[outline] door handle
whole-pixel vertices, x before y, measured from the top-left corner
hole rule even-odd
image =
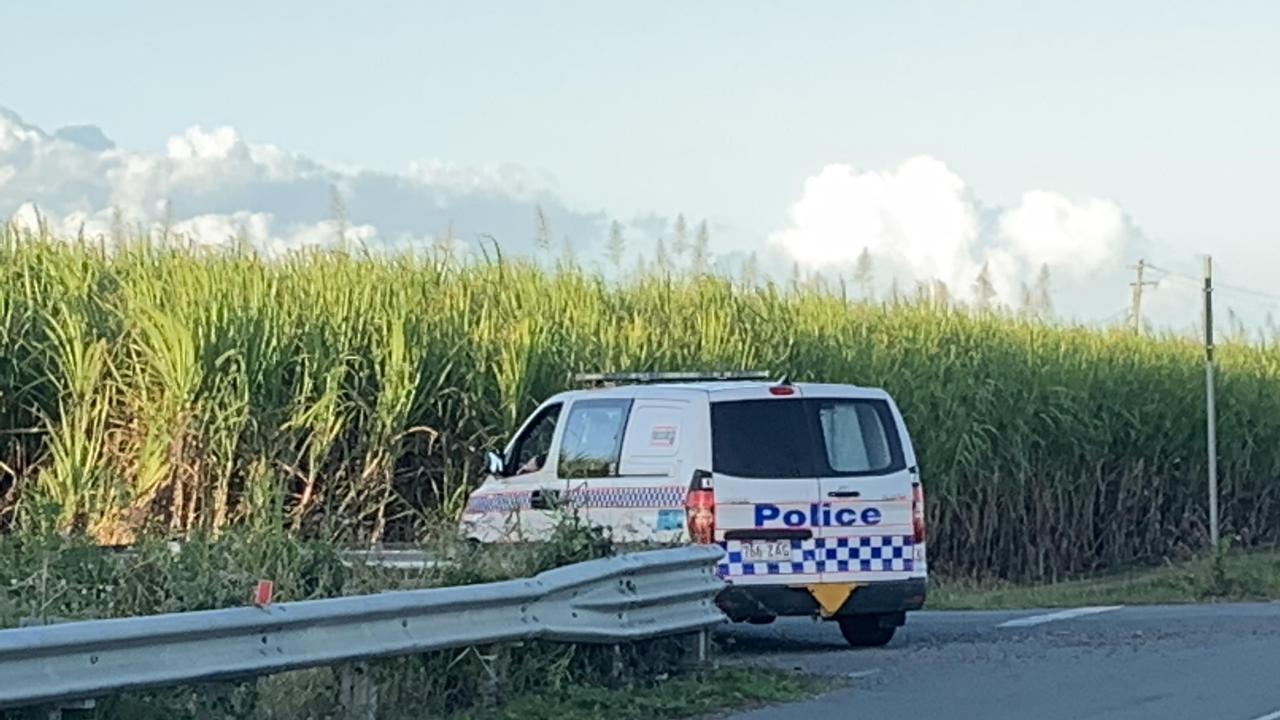
[[[838,498],[853,498],[860,497],[861,492],[854,490],[841,490],[839,491],[831,491],[827,493],[827,497]]]
[[[540,510],[553,510],[559,503],[560,495],[559,491],[554,490],[534,489],[530,495],[530,508]]]

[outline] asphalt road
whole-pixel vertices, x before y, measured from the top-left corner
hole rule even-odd
[[[1063,616],[1052,610],[980,612],[922,612],[908,615],[908,622],[885,649],[855,650],[845,645],[834,625],[799,619],[781,619],[769,626],[731,625],[721,633],[724,660],[798,669],[841,678],[844,686],[814,700],[732,716],[752,720],[775,720],[780,718],[914,720],[979,718],[983,720],[1036,719],[1280,720],[1280,602],[1259,604],[1164,606],[1097,609],[1088,614]]]

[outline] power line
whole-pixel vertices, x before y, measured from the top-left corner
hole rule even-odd
[[[1127,322],[1132,313],[1132,307],[1125,306],[1120,308],[1114,312],[1095,321],[1097,323],[1104,326],[1123,319]]]
[[[1158,266],[1148,262],[1146,264],[1147,269],[1162,273],[1166,275],[1177,277],[1194,281],[1198,283],[1201,283],[1201,278],[1191,274],[1173,270]]]
[[[1243,307],[1254,312],[1265,311],[1267,319],[1265,322],[1251,322],[1250,325],[1260,326],[1265,338],[1265,333],[1275,331],[1267,329],[1276,327],[1271,319],[1280,307],[1280,294],[1271,293],[1240,285],[1222,284],[1214,280],[1213,291],[1223,298],[1229,297],[1230,301],[1226,303],[1228,332],[1234,337],[1239,333],[1249,333],[1240,315],[1236,310]],[[1179,291],[1188,290],[1203,292],[1205,279],[1189,273],[1173,270],[1146,262],[1145,269],[1150,272],[1157,273],[1156,286],[1168,282],[1176,283]],[[1204,320],[1203,314],[1198,324],[1203,328]]]
[[[1224,290],[1249,295],[1260,298],[1266,299],[1274,303],[1280,302],[1280,295],[1273,294],[1238,286],[1223,284],[1215,284],[1215,290]]]
[[[1237,300],[1247,303],[1252,303],[1255,307],[1273,308],[1280,305],[1280,296],[1265,293],[1235,286],[1220,285],[1215,283],[1215,292],[1224,292],[1237,294]],[[1184,283],[1197,289],[1201,288],[1203,282],[1197,282],[1183,276],[1170,276],[1169,279]]]
[[[1220,283],[1215,281],[1214,287],[1215,291],[1225,290],[1266,299],[1276,303],[1280,303],[1280,295],[1257,290],[1243,286]],[[1144,265],[1147,269],[1156,271],[1172,277],[1193,282],[1199,287],[1202,282],[1202,278],[1190,274],[1172,270],[1154,265],[1148,262]]]

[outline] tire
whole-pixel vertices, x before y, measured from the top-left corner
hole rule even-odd
[[[897,628],[892,625],[886,627],[882,625],[880,617],[875,615],[857,615],[839,618],[838,622],[841,633],[851,647],[882,647],[891,641]]]

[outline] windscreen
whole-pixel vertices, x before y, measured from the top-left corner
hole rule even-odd
[[[799,398],[714,402],[711,409],[713,468],[715,472],[738,477],[788,479],[840,476],[876,475],[899,471],[905,467],[900,440],[887,403],[883,400]]]

